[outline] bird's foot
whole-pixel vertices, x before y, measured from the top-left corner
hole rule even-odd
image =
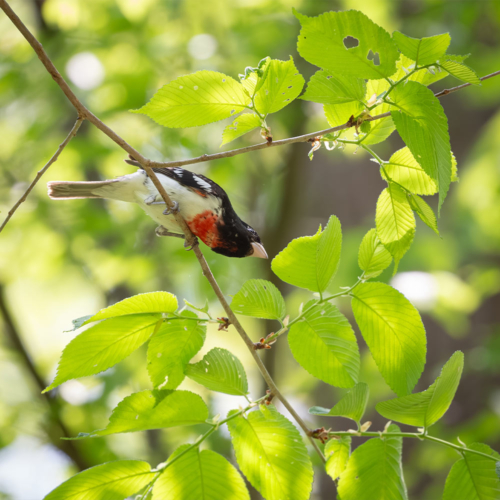
[[[187,252],[188,251],[193,250],[194,247],[199,245],[199,241],[197,237],[194,237],[192,244],[190,244],[186,241],[185,240],[184,246]]]
[[[168,236],[180,238],[184,239],[185,238],[183,234],[174,233],[169,231],[164,227],[162,226],[158,226],[155,230],[156,235],[160,237],[164,236]]]
[[[163,212],[164,215],[168,215],[177,213],[179,210],[179,205],[177,201],[173,201],[173,206],[174,207],[165,209]]]

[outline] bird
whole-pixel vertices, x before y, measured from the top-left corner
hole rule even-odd
[[[224,189],[207,177],[179,167],[152,168],[174,204],[173,210],[165,209],[165,203],[147,173],[136,160],[131,157],[126,162],[139,168],[136,172],[113,179],[98,181],[51,181],[47,183],[49,198],[56,200],[100,198],[136,203],[156,222],[161,225],[156,229],[157,236],[174,236],[183,237],[182,230],[175,219],[173,212],[178,210],[194,235],[200,239],[213,251],[224,256],[241,258],[250,256],[267,259],[268,256],[257,232],[237,215]]]

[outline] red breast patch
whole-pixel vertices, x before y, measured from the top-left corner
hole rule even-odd
[[[187,223],[193,234],[201,239],[208,247],[216,247],[220,245],[219,234],[217,227],[218,217],[212,211],[208,210],[197,215]]]

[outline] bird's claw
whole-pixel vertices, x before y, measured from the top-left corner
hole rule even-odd
[[[164,227],[162,226],[158,226],[155,230],[156,235],[160,237],[166,236],[170,236],[180,238],[184,238],[183,234],[174,233],[169,231]]]
[[[179,209],[179,205],[177,201],[173,201],[173,206],[174,207],[170,208],[167,207],[163,212],[164,215],[168,215],[177,213]]]
[[[186,241],[185,240],[184,246],[187,252],[193,250],[194,247],[199,245],[199,241],[197,237],[194,237],[192,244],[190,244]]]

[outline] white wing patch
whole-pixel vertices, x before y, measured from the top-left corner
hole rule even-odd
[[[207,182],[201,178],[196,175],[193,175],[194,178],[197,184],[202,188],[208,191],[209,193],[211,190],[211,185]]]

